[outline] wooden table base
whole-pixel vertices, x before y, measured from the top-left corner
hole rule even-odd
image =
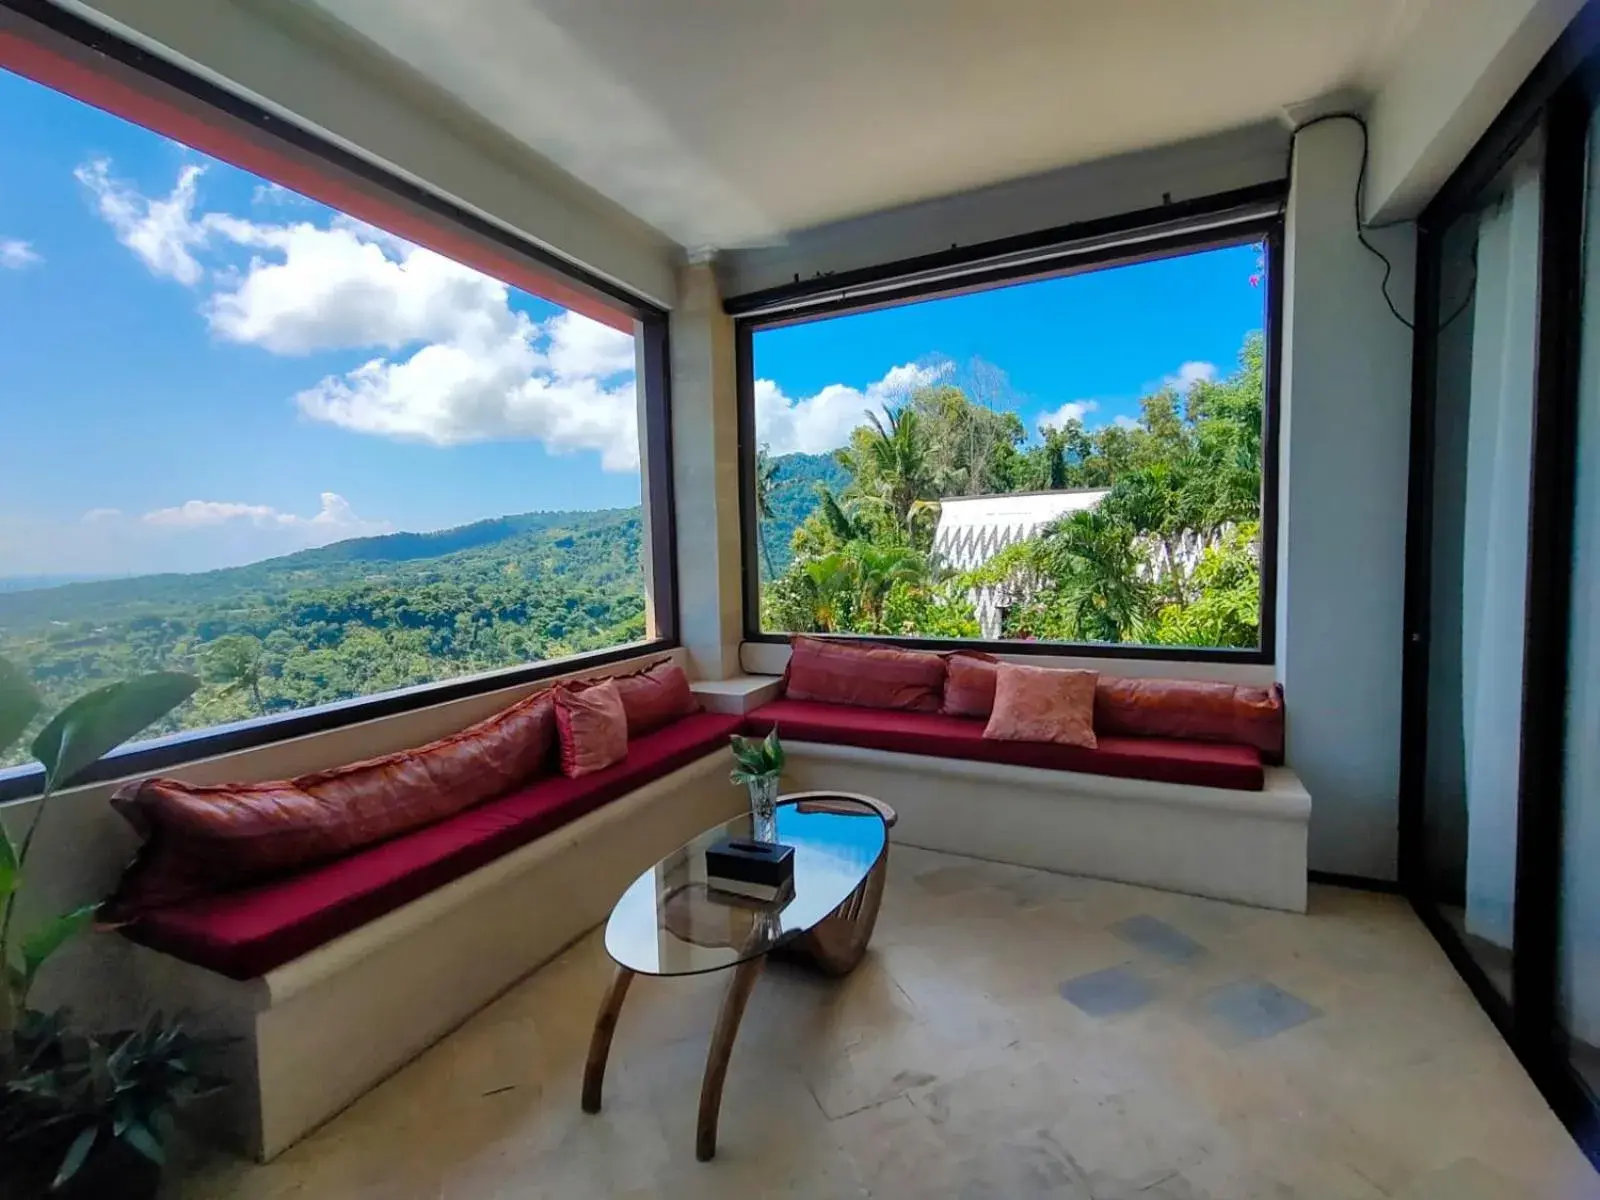
[[[856,890],[818,925],[773,953],[805,963],[827,975],[838,977],[850,973],[863,959],[881,906],[888,865],[888,847],[886,843],[881,857]],[[765,954],[737,964],[725,992],[709,1048],[700,1096],[696,1140],[696,1156],[702,1163],[715,1157],[721,1099],[731,1054],[749,997],[765,966]],[[605,1071],[618,1019],[635,973],[619,965],[604,996],[594,1027],[583,1079],[582,1109],[590,1114],[600,1112]],[[795,799],[861,800],[878,810],[890,827],[894,822],[894,811],[876,800],[833,793],[808,793]]]

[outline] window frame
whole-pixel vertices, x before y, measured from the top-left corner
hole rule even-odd
[[[1261,638],[1257,648],[1189,647],[1146,644],[972,639],[843,633],[825,635],[921,649],[976,650],[994,654],[1269,666],[1275,662],[1279,519],[1279,447],[1286,183],[1281,181],[1199,199],[960,248],[728,298],[724,308],[734,319],[736,363],[742,568],[743,637],[748,643],[787,644],[792,634],[762,630],[760,623],[760,562],[757,532],[755,464],[759,441],[754,408],[754,336],[758,331],[1075,274],[1081,274],[1244,244],[1260,243],[1266,247],[1266,290],[1263,319],[1265,388],[1262,431]]]
[[[625,331],[631,323],[641,400],[641,507],[647,613],[654,619],[654,636],[597,651],[503,668],[151,739],[115,750],[74,780],[74,785],[99,783],[253,748],[675,649],[680,645],[672,461],[668,314],[665,309],[477,214],[112,33],[41,0],[9,0],[0,9],[0,67],[352,215],[549,301]],[[0,804],[33,798],[42,792],[45,772],[35,765],[0,768]]]

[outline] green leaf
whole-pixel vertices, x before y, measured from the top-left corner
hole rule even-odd
[[[0,754],[6,750],[20,738],[41,707],[41,700],[33,684],[23,671],[4,658],[0,658]]]
[[[199,680],[192,675],[165,672],[149,674],[94,690],[76,700],[53,718],[32,744],[32,753],[45,768],[47,786],[51,791],[67,784],[94,762],[162,717],[189,698],[199,686]]]
[[[96,1141],[99,1131],[98,1125],[92,1125],[81,1131],[70,1145],[56,1176],[51,1186],[52,1190],[59,1190],[81,1169]]]
[[[92,923],[98,905],[89,904],[46,923],[33,931],[22,942],[24,991],[28,988],[40,967],[63,945]]]
[[[0,826],[0,901],[17,890],[21,883],[20,868],[16,848],[3,826]]]
[[[164,1165],[165,1159],[164,1150],[159,1140],[147,1125],[136,1120],[129,1123],[122,1135],[123,1140],[156,1165]]]

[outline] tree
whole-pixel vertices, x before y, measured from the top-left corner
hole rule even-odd
[[[883,417],[869,410],[867,425],[855,429],[849,449],[839,451],[839,460],[854,477],[845,495],[872,509],[890,538],[914,545],[920,538],[919,520],[936,509],[937,488],[934,467],[918,409],[910,405],[887,408]],[[926,540],[931,544],[931,529]]]
[[[767,575],[770,579],[774,573],[772,560],[767,538],[767,527],[774,518],[773,495],[776,484],[777,463],[772,459],[765,444],[757,449],[755,468],[755,504],[757,512],[757,534],[760,552]]]
[[[206,682],[218,685],[222,696],[248,692],[257,715],[266,715],[266,705],[261,692],[261,682],[267,670],[262,642],[254,636],[234,634],[221,637],[207,644],[201,656],[201,673]]]

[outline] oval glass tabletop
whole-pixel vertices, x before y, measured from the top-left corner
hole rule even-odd
[[[887,834],[883,817],[869,805],[843,798],[779,803],[776,818],[778,843],[794,847],[794,893],[780,902],[766,903],[720,893],[707,886],[705,850],[726,838],[750,838],[752,823],[748,812],[706,831],[639,876],[619,900],[608,921],[605,938],[607,951],[618,964],[640,974],[675,976],[719,970],[762,955],[811,930],[838,907],[863,882],[886,850]]]

